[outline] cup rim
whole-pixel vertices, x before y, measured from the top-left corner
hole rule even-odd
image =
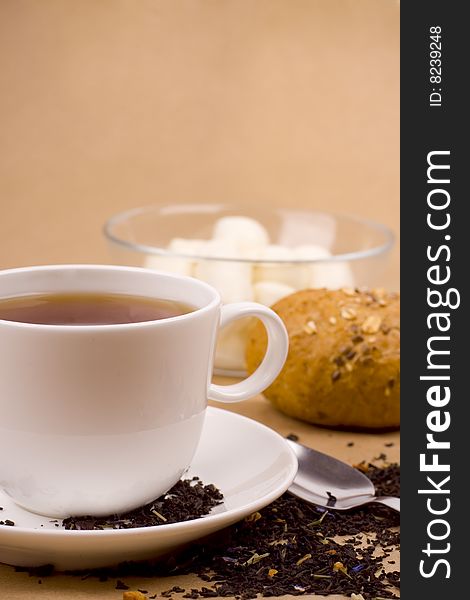
[[[298,212],[309,212],[358,223],[383,234],[383,242],[370,248],[314,259],[309,258],[289,259],[257,259],[238,257],[208,256],[201,254],[192,254],[178,253],[161,247],[144,244],[128,240],[115,234],[113,230],[116,225],[134,216],[170,208],[194,210],[199,209],[208,213],[223,209],[237,209],[234,205],[226,204],[199,204],[153,204],[142,206],[117,213],[108,218],[103,227],[103,234],[108,241],[131,251],[166,257],[249,264],[283,264],[287,265],[331,263],[338,262],[346,262],[365,259],[382,255],[391,249],[395,241],[395,235],[389,227],[376,221],[351,214],[304,209],[298,209]],[[273,207],[278,211],[293,210],[287,208]]]
[[[220,293],[212,286],[196,278],[146,268],[121,265],[93,264],[77,264],[69,263],[65,264],[39,265],[20,267],[0,270],[0,279],[7,274],[68,270],[73,269],[83,271],[111,271],[129,273],[140,273],[151,274],[152,276],[181,281],[182,280],[191,285],[204,289],[212,295],[212,300],[207,304],[201,307],[197,307],[191,312],[176,316],[153,320],[128,323],[83,325],[61,324],[27,323],[19,321],[13,321],[0,318],[0,326],[6,326],[54,331],[64,331],[87,332],[99,330],[107,331],[129,329],[138,329],[151,326],[156,327],[165,325],[169,323],[191,320],[204,313],[208,312],[221,305]],[[0,299],[2,298],[0,291]]]

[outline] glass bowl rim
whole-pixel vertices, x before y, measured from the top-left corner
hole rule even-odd
[[[351,214],[330,212],[300,208],[296,210],[282,207],[272,207],[268,210],[276,212],[282,211],[299,212],[306,212],[331,217],[337,220],[348,220],[370,228],[382,234],[384,242],[371,248],[315,259],[309,258],[287,259],[264,259],[216,256],[209,256],[201,254],[192,254],[178,253],[161,247],[148,245],[130,241],[116,235],[113,231],[114,227],[134,216],[159,210],[177,207],[181,209],[201,209],[205,207],[208,214],[212,214],[217,210],[236,208],[234,204],[204,204],[196,203],[192,204],[176,203],[173,204],[153,204],[134,208],[114,214],[103,225],[104,236],[111,242],[132,251],[170,258],[178,258],[194,260],[204,260],[218,262],[277,265],[282,264],[290,265],[315,264],[337,262],[347,262],[370,258],[384,254],[392,248],[395,240],[395,235],[389,227],[376,221]],[[243,213],[243,207],[239,206],[241,210],[236,212]]]

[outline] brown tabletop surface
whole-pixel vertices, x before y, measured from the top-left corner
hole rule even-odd
[[[235,202],[265,205],[276,204],[358,214],[386,224],[399,234],[399,1],[364,0],[220,0],[149,0],[108,2],[47,0],[4,0],[0,7],[0,268],[35,264],[110,261],[101,233],[102,222],[117,211],[154,202]],[[303,442],[352,463],[381,454],[385,443],[395,442],[385,450],[391,462],[399,459],[399,434],[354,434],[317,428],[279,415],[261,396],[230,408],[260,421],[284,434],[296,432]],[[103,583],[60,575],[42,580],[0,565],[0,596],[9,600],[36,598],[55,599],[122,598],[113,580]],[[127,584],[156,592],[178,585],[191,588],[191,577],[162,580],[130,580]],[[397,243],[391,256],[390,287],[398,289],[399,247]]]

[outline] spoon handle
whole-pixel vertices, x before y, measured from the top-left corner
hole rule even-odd
[[[383,497],[378,497],[374,498],[373,502],[383,504],[399,512],[400,512],[400,498],[395,497],[381,496]]]

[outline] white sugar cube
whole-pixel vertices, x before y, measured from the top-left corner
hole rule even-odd
[[[260,261],[279,261],[281,262],[263,263],[256,265],[254,272],[254,278],[255,282],[266,281],[275,282],[289,286],[297,290],[303,289],[310,286],[311,273],[309,265],[301,264],[294,264],[297,259],[294,249],[278,245],[269,245],[262,249],[260,253]]]
[[[230,323],[225,327],[219,331],[216,350],[215,363],[217,369],[222,369],[236,371],[245,371],[245,352],[248,333],[253,324],[256,320],[252,318],[245,318]]]
[[[253,299],[252,280],[252,267],[250,263],[245,263],[236,261],[210,260],[202,259],[196,262],[194,270],[194,276],[210,284],[218,290],[224,303],[243,301],[249,301]],[[225,252],[229,252],[228,246],[225,246]],[[215,256],[223,256],[223,254],[216,253]]]
[[[354,287],[354,278],[350,266],[347,262],[341,262],[329,261],[327,262],[320,262],[311,266],[311,274],[310,287],[319,288],[337,289],[343,287]],[[329,250],[319,245],[304,245],[296,248],[296,254],[299,259],[309,259],[314,260],[331,258],[331,254]]]
[[[231,258],[236,259],[240,258],[240,252],[235,241],[229,239],[225,240],[221,239],[205,240],[201,246],[200,246],[198,254],[201,256],[214,257],[224,259]]]
[[[221,217],[215,224],[212,236],[214,240],[230,240],[236,243],[237,248],[243,256],[249,257],[249,253],[269,244],[269,236],[265,228],[257,221],[251,218],[242,216]]]
[[[326,263],[319,263],[311,267],[312,276],[311,279],[311,287],[316,288],[320,288],[337,289],[345,287],[349,287],[353,288],[355,286],[354,277],[350,265],[346,262],[330,262]]]
[[[278,300],[295,292],[293,287],[273,281],[261,281],[254,284],[254,296],[256,301],[267,306],[271,306],[277,302]]]

